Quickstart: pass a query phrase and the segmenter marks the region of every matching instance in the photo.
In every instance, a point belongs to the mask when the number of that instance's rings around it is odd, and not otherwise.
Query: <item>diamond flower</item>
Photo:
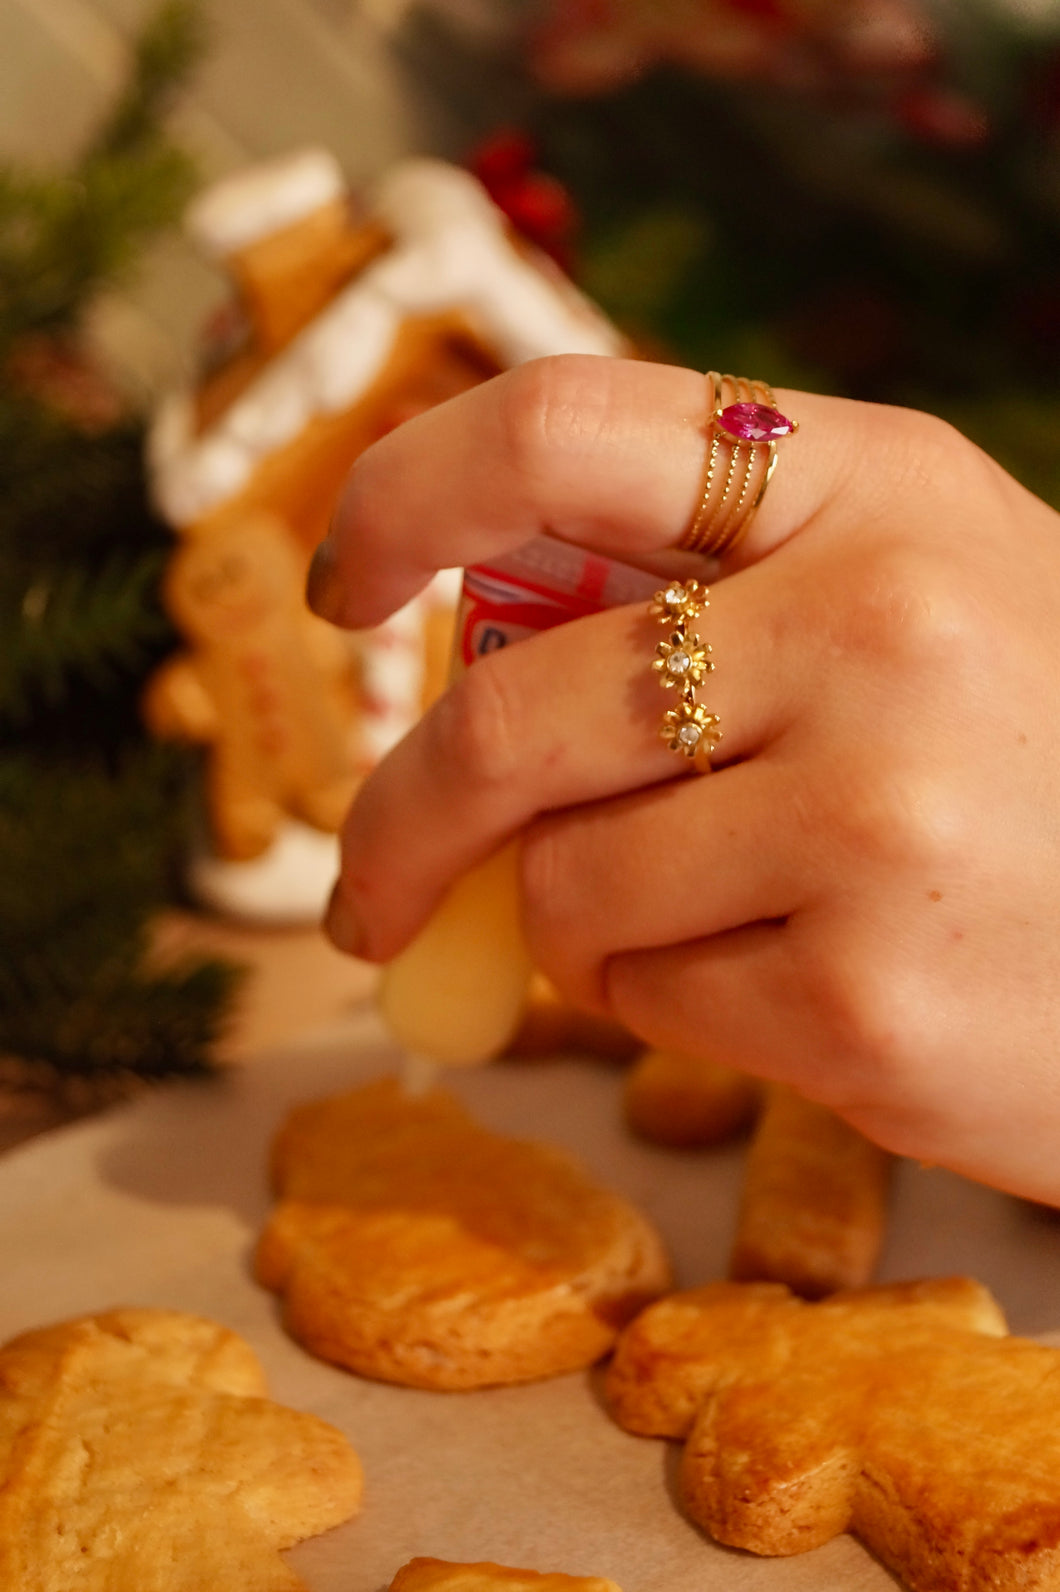
[[[701,684],[705,675],[714,669],[714,665],[709,656],[712,649],[695,634],[685,636],[678,630],[672,633],[668,641],[659,642],[656,649],[657,656],[651,667],[661,676],[660,682],[664,688],[679,686],[697,686]]]
[[[656,592],[648,612],[654,617],[674,622],[694,619],[708,604],[708,589],[695,580],[684,582],[673,582],[667,587]]]
[[[683,701],[665,712],[660,729],[660,734],[671,750],[692,758],[701,747],[709,753],[721,739],[720,720],[718,716],[709,712],[702,704]]]

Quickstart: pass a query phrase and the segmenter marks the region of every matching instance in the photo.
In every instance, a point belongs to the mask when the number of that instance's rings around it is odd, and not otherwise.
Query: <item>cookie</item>
[[[818,1298],[840,1289],[865,1286],[872,1277],[884,1236],[892,1157],[828,1110],[779,1085],[770,1085],[747,1152],[737,1227],[730,1258],[729,1276],[737,1281],[776,1280],[807,1298]]]
[[[605,1061],[627,1061],[640,1049],[640,1041],[618,1022],[596,1014],[584,1012],[567,1002],[544,975],[536,970],[531,979],[526,1006],[520,1025],[504,1055],[522,1060],[544,1060],[571,1053],[591,1055]]]
[[[295,1109],[273,1146],[273,1177],[280,1201],[259,1241],[255,1266],[260,1282],[282,1295],[288,1330],[312,1353],[369,1377],[427,1388],[460,1389],[533,1380],[588,1366],[610,1350],[622,1325],[669,1285],[669,1269],[662,1241],[648,1221],[625,1200],[596,1184],[572,1158],[553,1147],[499,1136],[477,1125],[454,1098],[440,1090],[410,1098],[389,1078],[346,1094]]]
[[[685,1438],[701,1404],[715,1390],[722,1366],[727,1370],[746,1353],[764,1379],[782,1379],[825,1334],[841,1342],[847,1359],[856,1353],[874,1356],[881,1342],[953,1329],[1002,1337],[1007,1329],[1003,1314],[987,1290],[974,1280],[958,1277],[879,1286],[835,1294],[811,1309],[782,1284],[719,1282],[669,1295],[647,1309],[622,1333],[606,1376],[606,1394],[613,1413],[623,1428],[642,1435]]]
[[[146,720],[155,735],[201,742],[208,747],[207,803],[217,851],[231,860],[248,861],[267,851],[285,820],[295,818],[326,833],[337,831],[361,775],[351,725],[359,703],[350,648],[340,635],[306,610],[302,594],[304,575],[300,552],[280,518],[260,512],[246,513],[208,535],[184,539],[174,554],[164,581],[166,604],[187,643],[152,675],[142,703]]]
[[[849,1530],[916,1592],[1046,1592],[1060,1585],[1060,1351],[1005,1334],[1003,1316],[984,1288],[957,1278],[850,1291],[815,1304],[800,1301],[781,1285],[724,1283],[674,1296],[652,1307],[623,1334],[608,1380],[613,1409],[627,1429],[686,1438],[679,1479],[687,1512],[718,1541],[764,1555],[801,1553]]]
[[[744,1130],[755,1118],[761,1094],[761,1085],[751,1077],[725,1065],[671,1050],[647,1049],[637,1059],[625,1077],[623,1103],[627,1123],[637,1135],[653,1142],[682,1149],[717,1144]]]
[[[419,1556],[400,1568],[387,1592],[621,1592],[610,1579],[515,1569],[488,1562],[464,1564]]]
[[[196,1592],[239,1586],[259,1592],[300,1592],[304,1584],[279,1557],[280,1551],[345,1521],[359,1509],[361,1466],[343,1435],[316,1417],[268,1401],[261,1367],[246,1342],[221,1326],[194,1316],[164,1310],[120,1309],[25,1333],[0,1349],[0,1586],[21,1592]]]

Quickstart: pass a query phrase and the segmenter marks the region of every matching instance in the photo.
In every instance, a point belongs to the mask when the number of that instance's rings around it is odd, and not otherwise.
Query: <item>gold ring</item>
[[[799,424],[778,411],[773,389],[765,382],[711,372],[707,373],[709,412],[709,440],[698,506],[678,545],[681,549],[716,558],[732,550],[747,531],[776,467],[778,441],[796,432]]]
[[[700,773],[710,772],[710,755],[721,739],[720,719],[699,702],[697,693],[705,678],[714,668],[710,647],[692,628],[695,620],[709,604],[709,589],[692,580],[672,584],[656,593],[649,607],[649,614],[667,628],[668,638],[658,643],[652,667],[664,689],[677,689],[679,701],[664,713],[659,732],[671,750],[693,761]]]

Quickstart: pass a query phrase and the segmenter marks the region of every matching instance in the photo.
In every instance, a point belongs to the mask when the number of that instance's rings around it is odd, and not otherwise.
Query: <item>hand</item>
[[[572,623],[478,662],[364,784],[344,829],[342,875],[329,920],[338,943],[371,959],[388,960],[417,932],[452,879],[508,837],[522,831],[525,926],[537,964],[579,1005],[615,1016],[645,1038],[793,1084],[887,1147],[1043,1200],[1060,1202],[1060,517],[946,425],[923,414],[784,392],[779,407],[801,421],[751,527],[697,624],[717,664],[700,695],[724,727],[713,775],[699,778],[657,738],[668,697],[649,668],[660,629],[642,609],[619,609]],[[690,564],[670,549],[691,517],[704,458],[704,380],[694,372],[642,363],[569,356],[522,366],[412,421],[363,454],[352,472],[312,582],[317,609],[346,626],[376,624],[441,568],[481,560],[543,531],[664,572]]]

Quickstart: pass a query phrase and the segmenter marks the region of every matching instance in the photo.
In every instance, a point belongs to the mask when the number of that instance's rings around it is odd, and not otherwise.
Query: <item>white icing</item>
[[[165,493],[157,498],[166,516],[177,526],[189,524],[238,491],[251,475],[257,461],[250,449],[224,434],[208,433],[163,468],[155,478],[156,482],[165,482]]]
[[[341,167],[331,152],[321,148],[312,148],[240,171],[210,186],[190,204],[185,214],[185,227],[197,245],[208,256],[221,258],[301,219],[348,191]]]
[[[391,232],[409,242],[428,238],[455,221],[478,221],[497,227],[498,212],[481,184],[467,171],[441,160],[426,158],[410,158],[396,164],[377,182],[370,196],[371,211]]]
[[[420,716],[424,681],[423,637],[426,603],[422,594],[409,602],[366,636],[362,656],[362,681],[365,695],[359,728],[363,753],[369,765],[374,765],[404,736]]]
[[[416,597],[362,639],[361,674],[365,697],[359,726],[362,753],[369,764],[374,765],[410,730],[421,715],[425,675],[424,628],[428,614],[441,609],[455,613],[462,583],[462,570],[449,569],[438,572],[426,588]]]
[[[243,448],[249,458],[269,453],[300,432],[313,415],[312,393],[304,371],[297,369],[291,373],[271,365],[223,416],[216,430],[216,437]]]
[[[149,472],[161,472],[180,456],[187,444],[187,438],[194,431],[195,409],[193,395],[187,391],[176,391],[164,396],[157,408],[146,438],[145,453]]]
[[[431,607],[455,609],[460,599],[463,580],[463,571],[460,567],[438,571],[423,594]]]
[[[321,313],[305,338],[306,375],[317,408],[324,413],[336,413],[352,405],[368,387],[385,364],[400,326],[400,316],[395,306],[384,297],[373,292],[370,283],[365,282],[361,291],[343,293]]]
[[[188,883],[193,898],[209,909],[243,921],[274,926],[319,923],[339,871],[340,858],[338,836],[321,832],[292,819],[281,825],[275,840],[264,854],[250,861],[234,861],[221,858],[205,848],[197,849],[190,861]]]
[[[471,175],[438,161],[414,160],[396,166],[378,189],[377,214],[396,238],[393,247],[338,295],[200,437],[194,431],[194,403],[187,393],[163,405],[148,444],[153,493],[162,514],[177,526],[188,524],[237,492],[267,455],[294,439],[314,415],[333,413],[354,405],[383,368],[404,315],[459,310],[506,367],[543,355],[573,352],[619,355],[626,347],[620,334],[572,285],[550,268],[539,268],[510,245],[503,216]]]

